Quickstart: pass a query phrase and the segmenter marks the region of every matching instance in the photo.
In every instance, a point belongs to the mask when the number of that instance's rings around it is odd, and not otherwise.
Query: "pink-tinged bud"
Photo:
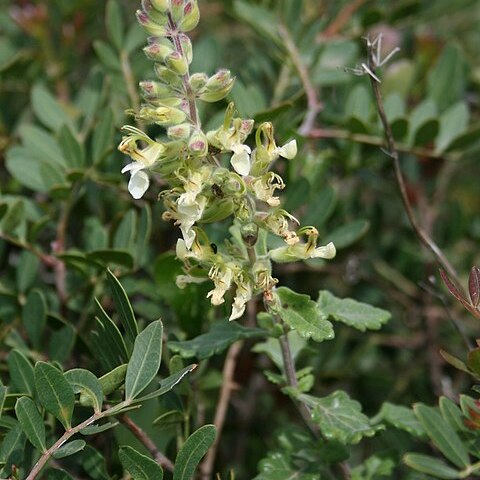
[[[188,147],[191,153],[195,155],[204,156],[208,153],[208,143],[207,139],[205,135],[202,131],[198,130],[197,129],[189,139]]]
[[[136,15],[138,21],[142,26],[149,34],[156,35],[161,37],[165,35],[167,31],[165,25],[162,25],[153,21],[148,14],[148,13],[143,10],[137,10]]]
[[[143,92],[145,96],[146,96],[150,99],[156,98],[167,95],[171,93],[171,89],[165,84],[159,82],[151,81],[143,81],[139,83],[139,85]]]
[[[190,136],[190,132],[192,127],[190,123],[183,123],[181,124],[169,127],[167,131],[167,135],[170,139],[175,140],[185,140],[189,138]]]
[[[174,51],[172,47],[171,43],[166,40],[161,43],[152,43],[146,46],[143,50],[146,56],[150,59],[156,61],[165,61],[165,58],[172,54]]]
[[[180,75],[185,75],[188,71],[188,63],[185,57],[178,52],[172,52],[169,56],[165,58],[165,62],[168,67],[172,70]]]
[[[175,23],[179,23],[183,18],[184,2],[184,0],[170,0],[171,6],[171,11],[172,17]]]
[[[162,12],[154,7],[152,0],[142,0],[142,8],[149,16],[152,21],[161,25],[166,25],[168,22],[168,18],[166,12]]]
[[[199,97],[202,100],[208,102],[215,102],[222,99],[226,97],[231,90],[234,84],[235,78],[232,78],[229,70],[223,70],[225,69],[219,71],[208,80],[205,89]]]
[[[200,17],[200,13],[197,2],[196,0],[191,0],[184,6],[184,15],[182,20],[179,25],[179,29],[184,32],[188,32],[194,29],[198,25]]]

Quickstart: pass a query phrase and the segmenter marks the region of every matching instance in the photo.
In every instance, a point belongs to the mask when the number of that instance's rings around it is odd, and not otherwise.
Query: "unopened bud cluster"
[[[256,130],[253,149],[246,142],[254,127],[254,120],[237,118],[233,104],[228,104],[222,125],[216,130],[205,132],[201,129],[196,106],[196,101],[215,102],[227,97],[235,81],[228,70],[220,70],[209,78],[204,72],[190,75],[189,66],[192,60],[191,42],[186,33],[199,23],[199,10],[196,0],[142,0],[142,9],[137,12],[139,22],[151,36],[143,52],[155,62],[154,69],[157,79],[140,82],[145,102],[135,114],[138,119],[165,127],[167,140],[157,141],[135,127],[127,126],[119,149],[134,160],[121,171],[130,172],[129,191],[135,199],[141,198],[148,188],[150,175],[157,174],[170,186],[159,195],[165,205],[164,220],[173,220],[180,228],[183,237],[177,241],[177,257],[184,262],[185,274],[177,278],[179,287],[209,279],[214,283],[208,295],[214,305],[221,305],[228,290],[235,290],[230,320],[243,316],[246,304],[254,294],[262,293],[270,298],[277,280],[273,277],[271,261],[282,263],[319,257],[331,258],[336,254],[333,244],[317,247],[318,231],[313,227],[298,228],[300,223],[281,207],[277,192],[285,187],[282,177],[270,170],[277,158],[293,159],[297,152],[296,140],[292,140],[283,146],[276,146],[272,123],[262,123]],[[221,221],[229,217],[233,218],[232,240],[217,246],[211,243],[202,225]],[[266,252],[256,248],[260,230],[279,236],[284,240],[285,246]]]

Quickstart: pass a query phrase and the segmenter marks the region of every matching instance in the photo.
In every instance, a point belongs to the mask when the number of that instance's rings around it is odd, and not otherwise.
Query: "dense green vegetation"
[[[480,297],[479,242],[480,67],[478,60],[480,4],[475,0],[372,0],[199,0],[199,26],[194,0],[108,0],[0,0],[0,479],[203,478],[275,480],[477,478],[480,470],[478,386]],[[188,42],[178,31],[190,36],[194,51],[189,59]],[[120,171],[131,162],[139,162],[125,175]],[[150,34],[150,49],[142,54]]]

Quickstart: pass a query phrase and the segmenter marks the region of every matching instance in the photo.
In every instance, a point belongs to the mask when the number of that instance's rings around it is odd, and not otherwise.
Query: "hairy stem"
[[[191,121],[196,127],[200,128],[200,121],[196,105],[195,96],[191,88],[190,83],[190,76],[188,70],[187,73],[182,76],[182,81],[187,101],[189,105],[190,119]],[[170,35],[175,49],[180,55],[184,56],[183,49],[180,40],[178,32],[178,27],[171,14],[168,12],[168,23],[170,30]]]
[[[148,450],[157,463],[172,473],[174,469],[174,465],[172,461],[165,455],[161,452],[159,450],[153,441],[144,430],[135,423],[128,415],[123,414],[120,419],[121,421],[133,434]]]

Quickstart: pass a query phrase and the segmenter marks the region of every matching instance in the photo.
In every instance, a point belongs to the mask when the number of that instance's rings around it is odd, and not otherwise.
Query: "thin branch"
[[[212,478],[215,460],[230,400],[231,394],[235,388],[235,384],[233,380],[238,356],[243,346],[243,341],[238,341],[230,346],[226,356],[222,374],[222,386],[218,403],[214,419],[214,424],[217,431],[216,440],[209,450],[205,459],[202,463],[200,468],[201,472],[201,477],[205,480]]]
[[[386,143],[384,139],[373,135],[350,133],[348,130],[338,129],[326,129],[318,128],[316,129],[312,129],[309,134],[309,138],[318,139],[343,139],[352,141],[358,143],[375,146],[382,146]],[[428,148],[417,147],[406,145],[407,144],[396,143],[395,147],[398,152],[406,153],[421,157],[436,159],[454,160],[458,157],[454,154],[440,153]]]
[[[294,42],[287,28],[282,24],[278,27],[284,43],[284,45],[299,75],[307,98],[307,113],[301,125],[298,130],[301,135],[308,136],[314,126],[317,115],[323,108],[323,104],[318,99],[316,88],[311,81],[308,71],[301,58],[301,55]]]
[[[159,450],[153,441],[144,430],[135,423],[128,415],[124,414],[120,419],[121,421],[133,434],[147,449],[153,457],[157,463],[172,473],[174,469],[174,465],[172,461],[165,455],[161,452]]]
[[[412,206],[408,197],[406,186],[399,160],[399,154],[396,147],[391,127],[386,115],[384,108],[382,96],[378,82],[370,75],[369,76],[375,99],[377,110],[383,126],[388,153],[393,159],[395,174],[405,211],[412,227],[417,236],[423,245],[432,252],[438,263],[443,268],[460,284],[459,278],[456,271],[442,251],[419,223],[416,218]],[[375,65],[373,48],[369,48],[368,55],[368,68],[375,74]]]

